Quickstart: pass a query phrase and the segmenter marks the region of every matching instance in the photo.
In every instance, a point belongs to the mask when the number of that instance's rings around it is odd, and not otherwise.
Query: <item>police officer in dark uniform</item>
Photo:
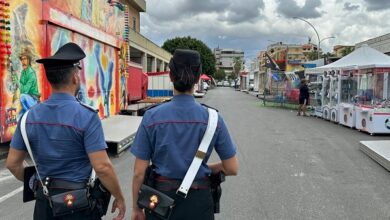
[[[134,166],[132,220],[145,219],[145,213],[137,206],[138,192],[144,180],[145,171],[151,162],[154,166],[156,174],[155,183],[156,188],[175,199],[175,204],[170,220],[201,220],[207,220],[214,219],[213,202],[207,177],[212,173],[223,171],[226,175],[236,175],[238,170],[238,162],[236,156],[236,148],[229,134],[223,119],[219,114],[218,119],[218,125],[205,158],[197,174],[193,185],[185,199],[177,195],[176,192],[193,159],[205,132],[208,122],[208,109],[197,102],[193,98],[194,84],[198,81],[202,71],[200,57],[198,51],[177,49],[169,63],[171,80],[174,86],[174,95],[171,101],[157,106],[146,111],[130,151],[136,158]],[[208,159],[214,148],[222,161],[214,164],[207,164]],[[158,219],[146,213],[146,219]]]
[[[75,97],[80,87],[80,62],[86,55],[78,45],[73,43],[67,43],[58,50],[53,56],[36,61],[44,65],[47,78],[52,88],[52,93],[48,100],[31,108],[26,121],[26,129],[33,155],[36,161],[39,173],[42,178],[50,177],[49,194],[53,195],[65,192],[77,186],[84,187],[89,179],[93,168],[104,186],[108,189],[115,198],[112,208],[112,212],[119,208],[119,213],[116,219],[123,219],[125,212],[125,201],[116,174],[106,151],[107,146],[105,141],[100,119],[94,109],[79,102]],[[58,218],[54,218],[49,201],[44,194],[40,181],[36,181],[36,200],[34,212],[34,219],[41,220],[50,219],[100,219],[95,210],[87,210]],[[28,153],[21,135],[20,125],[18,125],[12,140],[6,165],[16,178],[23,181],[24,177],[24,167],[23,162]]]

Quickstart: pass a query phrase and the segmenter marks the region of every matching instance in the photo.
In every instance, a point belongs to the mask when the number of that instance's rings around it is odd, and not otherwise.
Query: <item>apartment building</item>
[[[234,60],[236,59],[240,59],[242,63],[241,64],[241,71],[243,71],[245,62],[244,59],[244,51],[239,49],[227,49],[215,48],[213,51],[214,55],[216,59],[216,68],[219,69],[223,69],[225,72],[227,76],[229,76],[233,73],[234,67]]]
[[[344,45],[337,45],[333,47],[333,52],[335,55],[335,56],[340,58],[341,57],[345,56],[345,51],[349,51],[354,50],[355,47],[354,46]]]
[[[128,22],[130,57],[130,65],[141,68],[143,72],[159,72],[167,70],[169,61],[172,56],[171,54],[140,34],[140,13],[146,12],[146,0],[124,0],[128,7]]]

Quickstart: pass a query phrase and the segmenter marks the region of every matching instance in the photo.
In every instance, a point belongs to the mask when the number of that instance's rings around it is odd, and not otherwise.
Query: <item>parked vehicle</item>
[[[254,89],[254,85],[255,84],[251,83],[249,85],[249,91],[253,91]]]

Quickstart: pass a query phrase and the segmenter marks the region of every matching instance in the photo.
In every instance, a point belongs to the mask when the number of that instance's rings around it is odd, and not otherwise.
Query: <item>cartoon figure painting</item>
[[[35,70],[32,68],[31,64],[32,54],[28,48],[24,48],[20,54],[19,57],[23,68],[21,72],[19,84],[20,94],[20,98],[21,110],[19,113],[19,117],[25,113],[29,108],[38,103],[40,98],[40,94],[38,88],[37,78]]]

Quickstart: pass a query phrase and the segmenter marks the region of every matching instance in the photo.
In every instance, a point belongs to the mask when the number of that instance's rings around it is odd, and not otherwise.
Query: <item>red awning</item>
[[[241,71],[240,76],[244,76],[248,75],[249,72],[242,72]]]
[[[201,79],[206,81],[211,80],[211,78],[205,74],[202,74],[200,78],[201,78]]]

